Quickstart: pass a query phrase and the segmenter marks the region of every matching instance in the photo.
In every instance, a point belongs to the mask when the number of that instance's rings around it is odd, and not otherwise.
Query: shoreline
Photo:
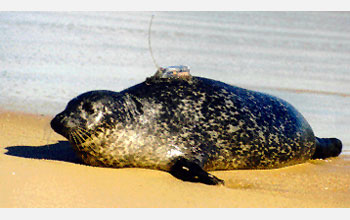
[[[209,186],[197,183],[184,182],[176,179],[167,172],[137,168],[128,168],[118,169],[93,167],[84,165],[79,162],[69,144],[65,139],[52,131],[49,125],[50,116],[8,111],[0,109],[0,172],[0,179],[5,180],[0,183],[0,207],[67,207],[211,207],[294,207],[298,208],[307,207],[350,207],[350,155],[348,151],[335,158],[324,160],[312,160],[303,164],[272,170],[244,170],[218,171],[210,172],[218,177],[225,180],[226,186]]]

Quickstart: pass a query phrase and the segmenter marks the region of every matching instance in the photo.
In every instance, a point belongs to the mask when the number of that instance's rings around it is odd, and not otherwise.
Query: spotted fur
[[[198,77],[174,78],[163,78],[154,76],[149,78],[144,82],[120,92],[104,91],[93,91],[85,93],[70,101],[64,111],[56,116],[51,123],[53,129],[67,138],[84,163],[95,166],[112,167],[141,167],[169,171],[175,162],[176,158],[184,158],[197,164],[205,170],[252,169],[276,168],[303,162],[311,158],[315,151],[315,137],[311,128],[307,122],[297,110],[287,102],[273,96],[233,86],[214,80]]]

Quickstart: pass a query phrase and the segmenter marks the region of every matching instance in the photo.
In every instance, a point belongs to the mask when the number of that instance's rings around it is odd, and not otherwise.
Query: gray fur
[[[83,94],[72,100],[64,111],[56,116],[51,123],[54,130],[67,138],[85,163],[95,166],[114,167],[141,167],[169,171],[176,158],[182,157],[194,162],[205,170],[252,169],[276,168],[304,162],[312,157],[316,148],[316,139],[310,126],[300,113],[288,103],[273,96],[233,86],[217,81],[200,77],[172,78],[163,78],[155,76],[149,78],[144,82],[120,92],[102,91],[93,91]]]

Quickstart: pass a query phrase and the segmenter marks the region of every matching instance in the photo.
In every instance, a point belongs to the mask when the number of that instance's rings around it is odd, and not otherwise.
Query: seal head
[[[138,101],[129,95],[124,95],[110,91],[100,90],[98,91],[91,91],[80,95],[69,102],[65,110],[56,116],[51,122],[51,126],[53,130],[68,139],[72,145],[74,149],[85,163],[96,166],[121,167],[128,166],[123,163],[119,163],[113,164],[113,152],[116,153],[119,149],[113,148],[115,144],[120,145],[120,148],[124,148],[122,136],[126,136],[126,130],[128,125],[133,124],[135,118],[142,113]],[[127,154],[125,151],[121,154]]]
[[[123,117],[123,113],[122,104],[120,104],[121,108],[117,110],[119,102],[115,102],[120,98],[122,101],[121,95],[110,91],[100,90],[102,91],[94,91],[88,92],[77,97],[70,101],[67,106],[65,111],[57,115],[51,122],[51,126],[53,130],[62,135],[68,139],[70,139],[70,134],[77,132],[77,128],[78,129],[91,132],[96,130],[101,124],[106,123],[110,123],[107,121],[113,121],[113,119],[119,117]]]

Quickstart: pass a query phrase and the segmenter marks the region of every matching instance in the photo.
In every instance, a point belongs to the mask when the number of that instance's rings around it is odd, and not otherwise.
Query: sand
[[[135,168],[119,169],[90,167],[79,163],[76,158],[68,142],[62,137],[54,133],[49,126],[50,116],[37,115],[0,111],[0,207],[350,207],[350,157],[348,152],[339,157],[325,160],[315,160],[303,164],[275,170],[260,170],[216,171],[211,173],[226,181],[226,186],[208,186],[203,184],[184,182],[177,179],[165,172],[153,170]]]

